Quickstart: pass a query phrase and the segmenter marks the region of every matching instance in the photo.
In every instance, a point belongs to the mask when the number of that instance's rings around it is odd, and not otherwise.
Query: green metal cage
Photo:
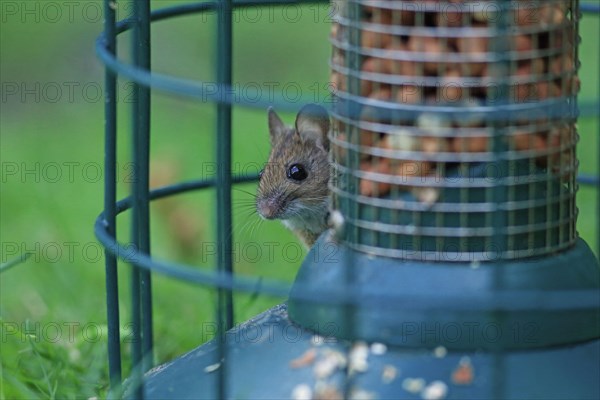
[[[132,366],[125,396],[135,398],[231,398],[304,397],[291,389],[306,381],[312,397],[336,394],[348,398],[372,395],[376,398],[511,398],[535,396],[596,398],[600,390],[588,382],[598,371],[600,324],[598,320],[600,277],[598,262],[576,231],[578,184],[598,184],[598,177],[578,176],[576,119],[580,114],[597,115],[598,103],[578,105],[578,22],[582,11],[598,13],[598,7],[573,0],[460,2],[351,0],[331,2],[333,16],[331,69],[334,92],[330,191],[336,220],[332,229],[321,237],[304,262],[293,286],[270,280],[260,282],[261,293],[289,297],[289,301],[240,326],[276,326],[280,333],[293,326],[303,330],[294,348],[280,336],[269,346],[227,341],[233,324],[233,294],[256,291],[256,278],[235,275],[232,254],[231,186],[259,178],[220,172],[216,179],[181,183],[149,191],[150,90],[154,89],[187,96],[190,100],[215,102],[217,109],[217,165],[231,165],[231,110],[235,105],[265,108],[273,103],[280,109],[295,110],[281,95],[273,101],[248,101],[232,95],[232,10],[237,7],[314,3],[326,1],[215,1],[176,6],[151,12],[149,1],[135,1],[131,19],[115,21],[116,0],[105,0],[105,30],[97,42],[97,53],[106,66],[105,177],[104,210],[95,223],[95,233],[105,248],[111,396],[120,396],[123,379],[119,331],[117,259],[131,264]],[[149,207],[151,200],[211,187],[216,187],[218,262],[213,273],[151,257]],[[168,365],[153,369],[152,273],[214,288],[219,293],[215,319],[219,328],[218,338]],[[217,92],[210,85],[153,73],[150,63],[152,21],[211,11],[216,16]],[[135,177],[130,197],[116,201],[116,83],[119,75],[134,81],[131,136]],[[325,378],[276,367],[290,362],[291,349],[315,349],[322,358],[341,353],[346,362]],[[476,325],[508,331],[518,326],[520,335],[497,339],[430,335],[427,331],[456,326],[465,334]],[[448,385],[435,377],[442,371],[476,365],[482,377],[469,387],[459,384],[448,393]],[[387,370],[427,377],[428,386],[413,390],[400,381],[381,384]],[[116,215],[130,208],[132,249],[117,240]],[[117,36],[126,31],[133,32],[132,65],[116,58]],[[356,359],[366,351],[363,341],[377,344],[369,350],[380,355],[369,371],[358,369]],[[342,258],[330,265],[311,255],[334,245]],[[247,371],[259,358],[270,360],[271,366]],[[321,347],[313,347],[315,339],[332,336],[337,338]],[[276,380],[280,387],[259,387],[267,378]],[[558,366],[566,360],[576,365],[568,373]],[[539,369],[539,382],[524,380],[534,377],[530,370]]]

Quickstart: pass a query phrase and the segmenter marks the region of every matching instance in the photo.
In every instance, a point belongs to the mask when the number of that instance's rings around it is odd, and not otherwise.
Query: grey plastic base
[[[407,261],[370,256],[327,241],[327,235],[323,235],[308,255],[297,276],[289,301],[290,318],[297,323],[324,333],[334,328],[337,336],[349,339],[361,339],[414,348],[441,345],[451,349],[474,350],[522,349],[571,344],[600,338],[600,268],[597,260],[585,242],[579,239],[570,250],[547,257],[507,263],[442,263]],[[351,293],[355,304],[345,306],[329,302],[336,290]],[[349,281],[349,275],[353,275],[353,286],[345,288]],[[312,293],[312,300],[302,293],[307,291]]]
[[[446,399],[600,399],[599,377],[600,373],[600,340],[575,345],[525,351],[513,351],[504,353],[451,351],[435,355],[432,348],[411,349],[389,347],[383,355],[369,351],[366,371],[352,375],[347,389],[368,391],[376,399],[421,399],[422,391],[409,392],[405,389],[408,378],[421,378],[427,385],[434,381],[441,381],[447,386]],[[292,393],[298,385],[306,385],[314,391],[318,385],[315,376],[315,362],[295,369],[290,366],[290,361],[302,356],[308,349],[315,348],[318,362],[330,349],[346,353],[350,343],[342,340],[328,339],[319,346],[314,346],[312,332],[294,325],[288,318],[285,304],[269,310],[228,333],[226,361],[215,371],[212,366],[218,363],[216,341],[207,343],[171,362],[157,367],[146,375],[145,395],[147,399],[216,399],[217,372],[222,369],[226,376],[229,399],[277,399],[292,398]],[[469,361],[473,374],[472,382],[461,385],[452,382],[452,373],[465,360]],[[338,367],[332,375],[321,381],[343,394],[344,371]],[[396,370],[396,377],[385,384],[382,379],[385,370]]]

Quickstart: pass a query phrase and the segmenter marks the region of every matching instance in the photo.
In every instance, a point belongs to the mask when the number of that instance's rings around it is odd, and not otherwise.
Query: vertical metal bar
[[[231,253],[232,246],[231,225],[231,145],[232,138],[231,131],[231,117],[232,113],[231,106],[227,100],[227,91],[223,88],[231,86],[232,78],[232,5],[231,0],[221,0],[219,4],[218,21],[218,33],[217,80],[221,87],[221,101],[217,106],[217,163],[219,169],[217,191],[217,206],[219,251],[218,265],[221,270],[228,273],[233,272]],[[231,296],[231,291],[227,291],[225,306],[225,327],[229,330],[233,325],[233,304]]]
[[[140,167],[138,179],[140,197],[139,242],[140,251],[150,254],[150,224],[149,191],[150,140],[150,121],[151,97],[150,88],[139,86],[138,116],[139,124],[138,128],[139,142],[139,160]],[[144,372],[150,369],[153,365],[153,357],[152,353],[153,341],[152,316],[152,297],[151,274],[147,269],[140,272],[141,283],[142,319],[142,336],[143,368]],[[138,64],[142,69],[150,70],[151,62],[150,17],[150,7],[149,0],[141,0],[139,4],[139,15],[140,21],[138,39]]]
[[[217,213],[218,271],[223,274],[233,274],[231,228],[232,224],[231,211],[231,118],[232,112],[230,103],[227,96],[228,92],[225,88],[230,87],[232,82],[232,0],[220,0],[217,5],[217,77],[217,81],[220,86],[220,101],[217,105],[217,136],[216,145],[218,173],[217,196]],[[227,398],[226,381],[226,366],[224,362],[226,354],[225,332],[233,326],[233,298],[231,290],[223,289],[218,289],[216,317],[218,324],[218,350],[219,362],[223,363],[218,372],[216,393],[218,398],[223,399]]]
[[[574,135],[579,135],[576,125],[579,111],[578,100],[578,96],[572,92],[572,85],[575,85],[575,77],[578,73],[579,55],[579,26],[580,12],[578,0],[571,0],[567,5],[571,12],[570,29],[563,30],[563,36],[569,35],[570,37],[563,37],[563,46],[570,42],[574,45],[568,55],[573,58],[574,71],[569,71],[568,80],[570,109],[570,115],[567,117],[562,116],[561,126],[565,126],[565,119],[569,126],[569,138],[574,138]],[[570,192],[569,203],[569,235],[568,240],[570,241],[577,236],[577,230],[576,226],[577,218],[577,194],[579,190],[579,184],[576,179],[580,167],[576,166],[574,171],[569,174],[569,188]],[[569,149],[569,168],[578,163],[577,142],[574,147]],[[564,84],[564,79],[562,91],[565,93]],[[563,205],[559,203],[559,207],[562,209]],[[561,145],[563,144],[561,137]]]
[[[140,277],[140,270],[137,266],[132,265],[130,281],[131,299],[131,361],[132,369],[130,377],[132,382],[133,392],[133,398],[139,398],[143,397],[141,385],[141,364],[142,354],[141,331]],[[132,91],[133,111],[133,125],[132,136],[134,159],[134,168],[132,197],[133,203],[131,218],[131,243],[134,248],[139,249],[138,239],[139,235],[139,195],[138,191],[139,169],[139,163],[136,161],[135,150],[138,146],[137,128],[138,122],[136,117],[137,113],[137,103],[139,100],[139,91],[135,84]]]
[[[494,290],[502,290],[505,271],[504,267],[505,261],[505,253],[508,249],[507,231],[508,215],[506,204],[508,197],[507,188],[512,194],[514,180],[510,175],[509,166],[506,157],[508,146],[506,139],[507,127],[512,125],[505,106],[511,101],[510,94],[510,89],[506,79],[512,72],[511,67],[510,45],[507,36],[510,32],[511,15],[511,2],[499,2],[500,14],[496,24],[496,34],[490,42],[492,51],[498,56],[506,57],[496,63],[494,76],[500,83],[498,89],[497,105],[503,109],[503,114],[502,118],[493,117],[492,127],[493,127],[492,147],[495,163],[496,183],[492,189],[492,201],[497,205],[492,217],[493,235],[492,242],[497,250],[495,257],[495,266],[492,285]],[[505,398],[505,363],[501,346],[493,347],[492,393],[494,398]],[[503,311],[493,311],[492,316],[495,323],[502,324],[506,320]]]
[[[596,185],[597,218],[596,231],[596,254],[597,258],[600,258],[600,185]],[[576,29],[576,54],[579,54],[579,46],[580,40],[579,29],[579,25],[582,14],[581,7],[586,5],[580,5],[580,0],[576,0],[573,9],[577,16]],[[598,152],[596,157],[597,161],[597,170],[596,179],[600,179],[600,114],[596,113],[598,132],[597,139],[598,137],[598,146],[597,150]],[[600,18],[600,14],[587,14],[591,17]],[[579,58],[577,55],[576,61],[579,66]],[[600,50],[600,44],[599,42],[597,50]],[[590,5],[587,7],[591,8],[594,7]],[[600,91],[600,87],[596,88]]]
[[[346,52],[346,61],[349,71],[361,71],[361,56],[356,49],[361,46],[361,22],[362,6],[357,2],[349,2],[345,8],[347,13],[344,17],[348,18],[352,23],[345,29],[349,30],[347,38],[351,46],[355,46],[353,50]],[[358,221],[360,217],[358,198],[359,185],[355,176],[347,173],[348,178],[346,186],[348,192],[352,194],[351,201],[347,202],[346,212],[353,222],[353,229],[345,229],[347,241],[354,244],[363,244],[366,236],[363,228],[359,228],[354,221]],[[346,117],[354,123],[345,126],[350,130],[346,133],[346,140],[356,146],[360,145],[361,141],[360,135],[361,131],[354,122],[359,120],[360,113],[359,106],[354,100],[347,100]],[[344,280],[344,289],[346,293],[350,293],[356,280],[356,271],[355,258],[347,251],[344,258],[345,269]],[[343,303],[343,312],[342,331],[350,338],[354,337],[353,329],[356,323],[355,318],[356,308],[353,304]],[[360,95],[361,78],[357,78],[353,73],[349,75],[347,84],[348,92],[353,95]],[[343,391],[343,398],[350,398],[354,380],[350,373],[349,363],[346,367]],[[352,172],[360,170],[359,151],[348,152],[347,164]],[[375,214],[371,212],[371,218],[375,218]],[[378,245],[378,241],[371,244]],[[361,296],[357,292],[355,296]]]
[[[132,243],[139,251],[150,254],[149,210],[149,148],[150,126],[150,89],[134,83],[133,94],[132,158],[134,166],[134,173],[132,223]],[[143,398],[142,374],[152,366],[152,318],[151,279],[149,271],[143,271],[134,266],[131,279],[132,311],[132,368],[133,392],[135,398]],[[133,4],[133,30],[132,57],[134,66],[144,69],[150,69],[150,7],[149,0],[135,0]]]
[[[141,365],[142,354],[141,333],[141,317],[140,294],[140,271],[137,266],[132,266],[130,281],[131,293],[131,362],[132,368],[130,376],[132,391],[132,397],[138,399],[143,398],[143,389],[141,385],[142,378]],[[132,225],[135,226],[136,222],[139,219],[132,215]]]
[[[348,40],[353,49],[347,51],[347,56],[346,63],[349,71],[360,71],[361,67],[360,53],[355,49],[361,46],[361,26],[352,25],[348,27]],[[360,130],[355,122],[359,120],[360,112],[359,105],[353,100],[346,100],[346,117],[350,119],[353,123],[348,126],[347,140],[354,146],[360,145]],[[348,180],[346,186],[348,192],[352,193],[352,200],[347,203],[347,212],[351,221],[358,221],[359,215],[357,196],[359,189],[358,179],[352,174],[347,174]],[[357,224],[353,222],[353,228],[347,230],[346,236],[348,241],[355,244],[362,244],[364,239],[363,228],[359,228]],[[356,2],[349,2],[346,7],[347,18],[353,22],[360,22],[361,5]],[[348,92],[353,95],[360,95],[360,81],[354,74],[350,74],[347,78],[348,80],[347,84]],[[349,154],[347,165],[351,171],[356,171],[360,170],[359,154],[356,150],[352,150]]]
[[[105,75],[105,146],[104,161],[105,171],[104,194],[104,214],[108,234],[116,238],[116,119],[117,115],[116,102],[116,86],[117,78],[115,73],[106,68]],[[110,391],[114,391],[120,387],[122,378],[121,365],[119,308],[117,262],[116,257],[105,251],[106,295],[108,338],[108,354]],[[104,0],[104,6],[105,18],[104,22],[105,46],[111,54],[116,54],[115,12],[116,0]]]
[[[508,114],[505,107],[510,101],[510,88],[505,79],[511,72],[510,52],[509,41],[505,38],[509,32],[508,25],[510,21],[509,12],[509,2],[501,4],[500,16],[496,25],[496,32],[495,39],[491,40],[491,49],[497,55],[503,55],[504,59],[495,63],[493,76],[499,80],[497,98],[491,100],[491,104],[495,104],[503,109],[503,118],[492,117],[493,136],[492,141],[492,150],[494,154],[495,168],[490,171],[493,175],[489,178],[496,180],[492,192],[492,201],[496,204],[496,209],[492,216],[492,224],[494,229],[493,244],[497,250],[496,261],[502,261],[504,257],[504,252],[508,250],[507,231],[508,216],[506,210],[507,192],[514,189],[510,175],[508,162],[506,156],[508,150],[507,137],[507,127],[510,123]],[[495,278],[501,279],[503,274],[499,267]]]
[[[597,206],[596,208],[597,212],[597,222],[596,229],[597,249],[596,255],[600,260],[600,184],[596,184]],[[600,114],[596,113],[598,132],[597,139],[598,137],[598,146],[597,150],[598,152],[596,157],[597,161],[597,172],[596,177],[597,181],[600,181]],[[577,19],[578,19],[576,27],[577,27],[577,52],[579,52],[579,42],[580,38],[579,33],[579,24],[581,16],[580,5],[579,0],[576,0],[575,9],[577,13]],[[597,89],[600,96],[600,84]],[[600,50],[600,44],[599,42],[597,50]],[[579,56],[576,61],[579,63]],[[596,17],[600,17],[600,15],[596,15]],[[598,72],[600,73],[600,69]]]

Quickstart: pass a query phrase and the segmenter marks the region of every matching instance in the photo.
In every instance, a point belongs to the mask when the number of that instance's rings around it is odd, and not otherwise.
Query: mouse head
[[[268,162],[261,173],[257,197],[257,209],[262,218],[273,219],[280,219],[301,218],[322,206],[328,196],[329,164],[328,159],[329,141],[327,137],[330,123],[328,112],[322,107],[314,104],[310,104],[303,107],[298,114],[293,127],[287,127],[271,107],[268,112],[268,119],[271,147],[271,151]]]

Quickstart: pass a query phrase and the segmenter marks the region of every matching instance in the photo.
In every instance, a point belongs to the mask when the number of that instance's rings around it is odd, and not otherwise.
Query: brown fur
[[[329,143],[327,136],[329,128],[329,118],[324,108],[314,105],[307,105],[299,112],[294,128],[286,127],[273,110],[269,109],[269,127],[271,142],[271,152],[259,183],[257,198],[257,210],[262,217],[268,219],[279,219],[300,238],[307,247],[312,246],[321,233],[327,228],[328,198],[329,193],[328,184],[330,173],[328,158]],[[309,175],[305,180],[298,182],[287,177],[287,169],[294,164],[301,164]]]

